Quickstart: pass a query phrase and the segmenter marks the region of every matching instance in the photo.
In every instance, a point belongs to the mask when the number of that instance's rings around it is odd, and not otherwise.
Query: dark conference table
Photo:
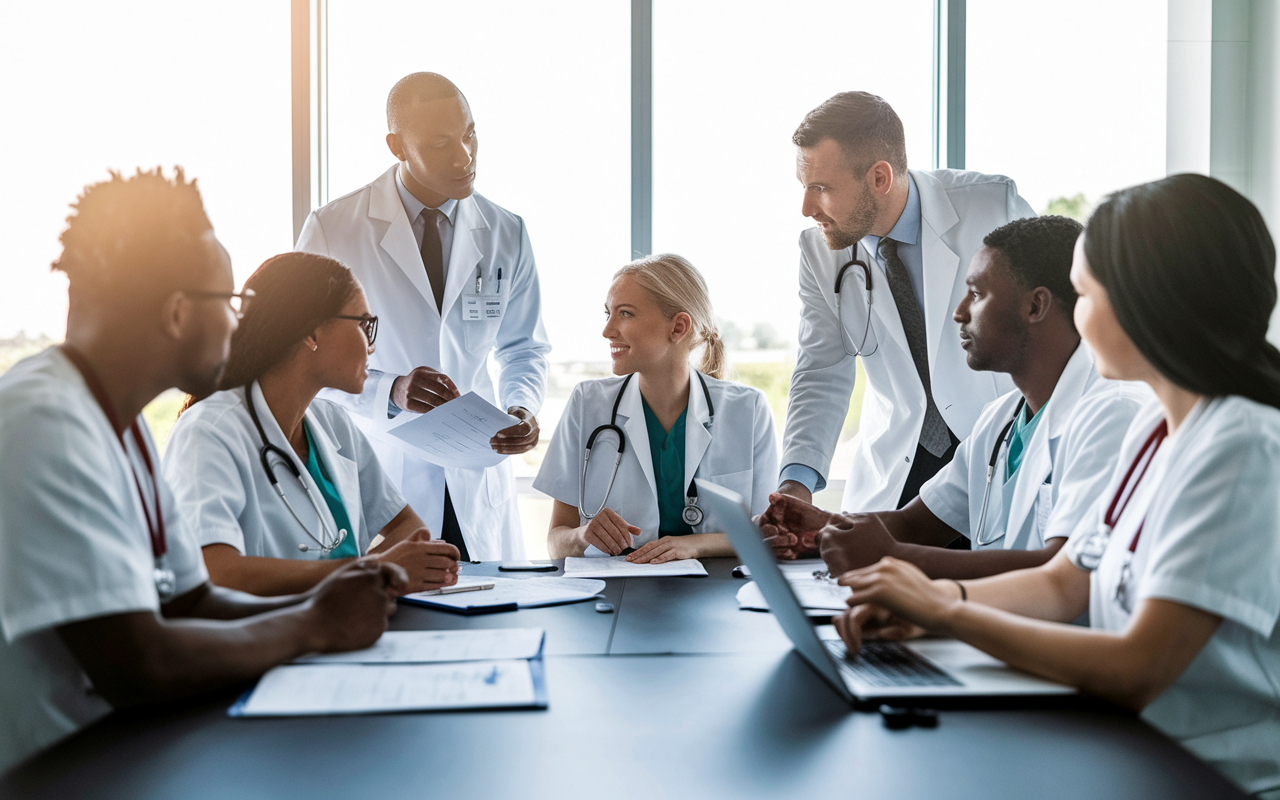
[[[743,582],[730,576],[735,559],[705,559],[709,578],[610,579],[605,593],[616,613],[596,613],[593,602],[472,617],[402,605],[392,621],[392,629],[507,627],[544,627],[549,709],[282,719],[231,719],[225,713],[238,691],[164,709],[115,714],[0,777],[0,797],[81,798],[300,798],[591,798],[985,798],[1228,798],[1245,796],[1217,773],[1136,717],[1081,703],[1078,707],[1007,710],[942,710],[937,729],[887,730],[878,714],[852,710],[798,657],[770,614],[738,610],[734,595]],[[466,575],[497,575],[496,565],[466,565]]]

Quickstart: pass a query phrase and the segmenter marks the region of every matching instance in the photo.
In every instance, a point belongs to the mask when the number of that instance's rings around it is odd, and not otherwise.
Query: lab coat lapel
[[[1018,539],[1016,535],[1023,527],[1038,497],[1040,488],[1052,472],[1052,442],[1059,440],[1064,433],[1072,411],[1086,389],[1094,372],[1092,354],[1082,341],[1068,361],[1049,400],[1041,412],[1042,416],[1033,434],[1019,469],[1011,501],[1007,529],[1006,546]]]
[[[267,404],[258,382],[254,381],[250,386],[258,417],[269,442],[282,450],[299,470],[302,487],[296,487],[298,491],[291,491],[291,484],[296,484],[285,466],[279,465],[276,472],[281,487],[290,498],[294,510],[308,526],[308,530],[318,535],[320,531],[313,518],[316,512],[306,494],[311,493],[324,517],[324,521],[333,532],[337,530],[336,522],[323,499],[320,490],[301,459],[297,455]],[[314,439],[319,429],[308,411],[308,418],[312,423],[310,427]],[[277,459],[272,457],[273,463],[278,463]],[[253,435],[258,436],[255,429]],[[253,422],[247,422],[251,427]]]
[[[389,224],[380,241],[381,248],[405,274],[432,312],[436,312],[434,297],[411,225],[396,187],[395,177],[396,165],[390,169],[374,183],[369,200],[369,217]]]
[[[474,292],[476,268],[485,254],[481,251],[475,231],[486,229],[488,225],[472,195],[458,202],[454,233],[443,300],[443,314],[447,315],[454,304],[463,293],[469,289]]]
[[[712,439],[709,411],[697,373],[691,374],[690,393],[687,409],[685,429],[685,465],[683,486],[686,491],[699,467]]]
[[[632,379],[627,388],[619,408],[619,419],[626,418],[622,425],[627,438],[627,450],[638,462],[647,482],[656,507],[657,499],[656,481],[653,470],[652,457],[638,379]]]
[[[940,237],[959,222],[959,218],[945,191],[937,179],[927,173],[911,171],[919,193],[921,209],[921,226],[920,230],[924,288],[923,293],[925,306],[922,310],[925,320],[929,362],[931,371],[941,344],[941,338],[949,329],[948,322],[954,309],[950,307],[957,274],[961,268],[959,256]]]
[[[324,426],[320,423],[310,407],[305,413],[311,435],[318,451],[318,456],[334,484],[342,501],[352,528],[348,534],[356,538],[359,550],[363,553],[363,544],[361,540],[360,519],[359,468],[357,463],[342,453],[340,444],[333,440]]]

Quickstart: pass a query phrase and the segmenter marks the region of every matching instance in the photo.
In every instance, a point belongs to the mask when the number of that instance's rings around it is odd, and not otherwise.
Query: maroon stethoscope
[[[176,576],[174,570],[168,566],[167,545],[159,487],[152,460],[136,417],[128,429],[132,434],[150,479],[154,501],[154,518],[147,502],[137,470],[128,454],[123,434],[117,434],[117,438],[129,462],[147,526],[154,560],[153,577],[157,592],[162,601],[172,598],[176,590]],[[115,412],[100,381],[83,356],[64,344],[61,350],[81,374],[108,420],[114,433],[120,429]]]
[[[1103,518],[1103,524],[1083,543],[1078,555],[1080,566],[1091,571],[1097,568],[1105,551],[1112,531],[1124,512],[1145,475],[1161,444],[1169,434],[1167,420],[1162,420],[1145,441],[1125,475]],[[1127,549],[1114,596],[1116,600],[1126,612],[1132,613],[1132,599],[1129,588],[1132,577],[1132,561],[1146,522],[1145,515],[1137,528]]]

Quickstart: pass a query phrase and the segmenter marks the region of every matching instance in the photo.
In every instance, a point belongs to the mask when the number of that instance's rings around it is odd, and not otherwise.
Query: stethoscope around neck
[[[607,502],[615,481],[621,460],[625,451],[626,438],[621,428],[616,424],[619,407],[628,386],[635,373],[631,373],[625,378],[618,391],[613,404],[609,422],[594,429],[587,440],[579,487],[579,499],[578,510],[584,519],[591,520],[603,510]],[[606,432],[613,432],[618,438],[618,448],[604,497],[594,512],[588,513],[586,509],[585,496],[587,474],[593,447],[598,436]],[[696,527],[703,522],[705,515],[698,503],[697,490],[695,483],[691,481],[686,491],[685,502],[681,515],[682,520],[691,527]],[[712,427],[714,420],[714,408],[706,381],[700,372],[694,371],[700,383],[708,408],[708,430]]]
[[[252,384],[245,386],[246,407],[263,443],[259,455],[262,467],[272,486],[300,527],[319,548],[323,557],[327,557],[345,541],[349,531],[345,529],[334,532],[327,522],[324,514],[314,494],[302,477],[301,471],[291,456],[282,449],[270,443],[256,411]],[[320,522],[320,537],[310,531],[293,508],[280,485],[271,460],[272,455],[284,463],[288,470],[303,488]],[[312,548],[307,542],[300,542],[297,548],[302,552],[307,552]]]
[[[984,539],[984,528],[991,491],[992,483],[1001,448],[1006,444],[1012,428],[1026,405],[1025,397],[1020,399],[1011,418],[1002,429],[993,447],[989,460],[982,503],[975,535],[975,542],[977,546],[982,547],[993,543],[1006,534],[1001,533],[989,539]]]

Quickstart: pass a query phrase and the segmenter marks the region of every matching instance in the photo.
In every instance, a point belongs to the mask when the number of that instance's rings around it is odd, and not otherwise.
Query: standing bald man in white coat
[[[542,323],[539,280],[523,220],[474,192],[477,144],[474,122],[466,99],[449,80],[433,73],[414,73],[399,81],[388,96],[388,145],[399,163],[369,185],[310,213],[296,248],[336,258],[351,269],[363,286],[372,313],[380,318],[378,345],[370,360],[370,378],[362,395],[326,394],[345,405],[366,430],[375,429],[403,410],[422,413],[471,390],[522,420],[499,434],[490,443],[496,452],[512,456],[532,449],[540,438],[536,416],[544,398],[550,346]],[[524,554],[514,478],[508,461],[487,469],[443,468],[374,442],[382,464],[432,531],[458,547],[464,560],[520,559]],[[491,354],[500,369],[496,388],[487,368]]]
[[[863,91],[837,94],[808,114],[792,138],[798,148],[797,173],[805,192],[802,212],[818,224],[800,235],[800,289],[802,307],[797,364],[792,381],[784,436],[780,492],[808,500],[824,485],[855,381],[855,356],[862,357],[867,383],[852,471],[845,488],[842,511],[857,512],[897,509],[913,499],[926,481],[951,459],[958,441],[969,435],[984,405],[1014,388],[1007,375],[969,370],[952,313],[965,292],[965,269],[987,233],[1015,219],[1035,215],[1009,178],[972,172],[907,170],[904,133],[900,119],[884,100]]]

